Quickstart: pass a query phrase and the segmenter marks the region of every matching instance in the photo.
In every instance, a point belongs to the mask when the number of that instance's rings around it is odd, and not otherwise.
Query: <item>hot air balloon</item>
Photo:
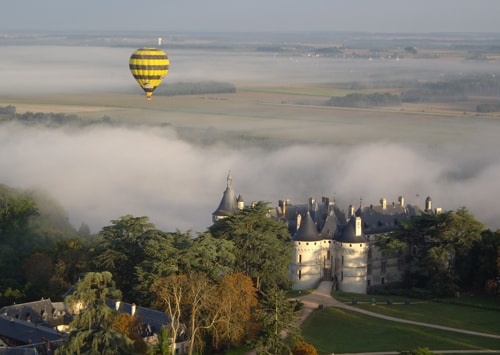
[[[146,47],[136,50],[131,56],[129,62],[129,67],[133,76],[145,92],[147,100],[151,100],[153,91],[159,86],[163,78],[167,75],[169,67],[169,60],[166,54],[161,50],[151,47]]]

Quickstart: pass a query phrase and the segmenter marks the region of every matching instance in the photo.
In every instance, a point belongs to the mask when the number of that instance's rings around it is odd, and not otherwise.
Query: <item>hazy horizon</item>
[[[382,32],[386,33],[403,32],[415,33],[448,32],[500,32],[500,25],[496,18],[500,10],[500,3],[495,0],[447,0],[433,1],[429,0],[413,1],[385,0],[376,1],[366,0],[351,1],[347,0],[333,0],[329,1],[313,0],[309,1],[289,0],[238,2],[227,0],[218,0],[211,2],[204,2],[200,0],[190,0],[174,3],[162,0],[151,0],[145,3],[129,0],[118,0],[75,2],[64,0],[54,0],[43,2],[36,0],[19,0],[3,3],[0,15],[0,31],[17,31],[21,30],[50,31],[56,30],[69,31],[170,31],[234,32],[331,31]]]

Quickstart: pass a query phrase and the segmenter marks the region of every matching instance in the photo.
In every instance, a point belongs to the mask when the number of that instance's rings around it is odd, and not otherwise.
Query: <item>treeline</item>
[[[500,112],[500,103],[481,103],[476,106],[476,112],[480,113],[499,112]]]
[[[50,127],[58,127],[64,125],[84,126],[101,123],[111,123],[111,119],[108,115],[94,120],[83,120],[74,114],[57,113],[49,112],[32,112],[16,113],[16,107],[12,105],[8,105],[6,106],[0,106],[0,113],[3,117],[0,116],[0,122],[16,121],[16,122],[28,125],[40,125]]]
[[[64,258],[63,254],[70,254],[72,247],[83,242],[79,237],[78,232],[71,226],[63,209],[58,203],[42,192],[35,190],[24,191],[10,188],[4,185],[0,185],[0,266],[2,273],[0,280],[0,305],[5,305],[17,302],[38,299],[43,296],[60,297],[62,290],[78,277],[81,270],[78,265],[79,261],[70,255]],[[58,280],[66,280],[63,284],[58,286]]]
[[[331,97],[325,104],[329,106],[364,108],[383,106],[396,106],[402,103],[443,102],[451,102],[466,101],[470,96],[479,97],[500,97],[500,79],[493,75],[484,75],[480,76],[473,76],[443,81],[419,83],[415,81],[388,82],[384,81],[379,83],[353,83],[341,85],[351,90],[364,90],[366,89],[377,90],[377,88],[400,88],[401,94],[381,93],[377,92],[368,94],[355,93],[340,97]],[[482,103],[477,105],[476,112],[496,112],[500,110],[500,104],[494,103]]]
[[[202,82],[182,82],[170,83],[166,85],[160,86],[155,90],[155,95],[163,95],[167,96],[184,95],[212,94],[231,93],[235,93],[237,88],[233,84],[224,82],[208,81],[204,81]]]
[[[406,102],[453,102],[466,100],[468,96],[500,97],[500,79],[493,75],[480,75],[442,81],[417,84],[416,87],[406,90],[401,93],[401,101]]]
[[[366,94],[355,93],[340,97],[332,97],[327,101],[326,105],[331,106],[343,107],[364,108],[374,107],[381,106],[397,106],[401,104],[401,99],[399,95],[388,93],[376,93]]]

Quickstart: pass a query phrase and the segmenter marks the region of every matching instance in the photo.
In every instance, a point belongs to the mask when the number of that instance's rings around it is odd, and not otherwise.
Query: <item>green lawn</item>
[[[302,332],[306,341],[314,345],[317,349],[319,354],[342,353],[409,350],[419,347],[427,347],[433,350],[487,349],[500,349],[500,339],[494,339],[438,330],[430,328],[409,325],[379,319],[354,312],[333,308],[327,308],[322,311],[316,311],[303,323]]]
[[[466,295],[458,299],[447,299],[429,300],[409,299],[399,296],[387,296],[359,295],[336,292],[332,293],[336,299],[352,304],[352,299],[357,297],[358,301],[356,306],[374,312],[414,321],[425,322],[457,328],[494,334],[500,334],[500,322],[497,320],[500,315],[500,298],[496,297],[476,296],[472,296]],[[391,306],[386,303],[389,298],[394,302]],[[371,299],[376,299],[376,307],[371,304]],[[405,304],[406,300],[410,300],[410,304]]]

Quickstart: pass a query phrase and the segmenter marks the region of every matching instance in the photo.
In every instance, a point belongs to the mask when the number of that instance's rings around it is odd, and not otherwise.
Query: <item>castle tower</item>
[[[293,288],[298,290],[303,289],[315,288],[321,279],[321,244],[322,239],[318,232],[316,225],[309,211],[301,219],[300,226],[292,238],[293,248],[293,258],[290,267],[291,276],[293,283]]]
[[[367,268],[369,244],[367,239],[363,236],[361,228],[361,217],[357,216],[352,216],[348,222],[343,227],[336,236],[334,249],[335,259],[335,274],[337,281],[337,285],[338,289],[347,292],[361,293],[365,294],[367,291]]]
[[[227,178],[227,186],[224,192],[221,200],[218,207],[212,214],[212,220],[214,223],[217,221],[235,213],[239,210],[239,206],[242,202],[242,197],[240,201],[238,200],[232,186],[232,177],[229,171]]]

